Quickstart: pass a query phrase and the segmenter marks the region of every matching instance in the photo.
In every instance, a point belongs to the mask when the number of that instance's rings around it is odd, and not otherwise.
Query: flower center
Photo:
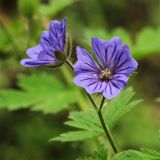
[[[111,80],[112,78],[111,68],[103,70],[98,74],[98,76],[99,78],[104,81]]]

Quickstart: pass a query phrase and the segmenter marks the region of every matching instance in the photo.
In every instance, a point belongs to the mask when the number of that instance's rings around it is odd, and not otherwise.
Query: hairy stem
[[[101,111],[105,100],[105,97],[103,97],[99,108],[97,111],[97,112],[99,118],[104,131],[109,141],[111,146],[112,146],[112,150],[113,149],[115,153],[118,153],[118,150],[112,136],[112,134],[111,134],[109,129],[105,123],[103,116]]]

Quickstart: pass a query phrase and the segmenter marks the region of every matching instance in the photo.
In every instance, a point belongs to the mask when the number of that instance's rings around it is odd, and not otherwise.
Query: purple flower
[[[138,64],[137,63],[131,56],[129,49],[127,45],[123,45],[120,38],[118,37],[112,37],[114,38],[110,41],[104,41],[98,38],[92,38],[92,48],[96,57],[97,61],[97,63],[84,48],[77,47],[77,54],[78,60],[74,66],[74,70],[76,74],[75,78],[73,80],[75,84],[84,88],[89,94],[98,93],[102,93],[105,98],[110,99],[111,99],[118,95],[121,90],[125,87],[128,80],[129,75],[136,70]]]
[[[59,62],[59,60],[57,60],[55,55],[55,51],[59,51],[60,52],[66,57],[64,49],[65,48],[66,28],[66,20],[65,18],[61,21],[63,22],[56,21],[58,20],[51,21],[49,29],[49,31],[44,31],[41,36],[40,41],[40,43],[36,46],[32,48],[29,48],[26,52],[29,57],[30,58],[24,59],[21,62],[21,64],[27,67],[35,67],[39,66],[52,64],[56,62]]]

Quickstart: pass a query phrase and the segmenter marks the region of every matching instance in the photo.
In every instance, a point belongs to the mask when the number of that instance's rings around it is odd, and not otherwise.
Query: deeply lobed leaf
[[[94,155],[92,156],[81,156],[76,159],[77,160],[107,160],[108,154],[108,150],[102,143],[98,148],[98,150],[94,152]]]
[[[71,104],[78,101],[78,94],[77,90],[72,90],[64,86],[64,84],[56,79],[56,78],[50,75],[46,74],[42,74],[40,75],[20,76],[18,79],[18,85],[20,86],[21,90],[13,90],[15,89],[9,90],[4,90],[0,91],[0,108],[6,108],[10,110],[15,110],[23,108],[30,108],[35,111],[41,111],[45,113],[56,113],[67,107]]]
[[[90,138],[97,136],[98,136],[104,133],[100,122],[97,114],[95,110],[88,110],[90,111],[76,112],[71,112],[68,117],[70,119],[69,120],[65,122],[65,124],[72,127],[76,129],[77,130],[61,134],[57,137],[51,139],[51,141],[63,141],[61,142],[68,141],[77,141]],[[134,93],[132,88],[128,88],[122,92],[117,98],[109,103],[108,104],[106,107],[108,109],[104,110],[103,116],[105,120],[107,125],[111,128],[113,128],[118,121],[123,115],[129,111],[140,102],[141,102],[141,100],[137,100],[131,101],[135,93]]]
[[[141,149],[141,151],[130,150],[126,151],[116,154],[113,158],[113,160],[159,160],[160,158],[160,153],[156,151],[147,149]]]
[[[117,122],[124,114],[128,112],[134,107],[142,101],[143,100],[135,100],[131,101],[131,100],[135,94],[135,93],[131,87],[130,87],[126,89],[121,92],[122,93],[118,95],[117,98],[116,98],[112,101],[111,101],[107,104],[106,109],[104,113],[104,115],[106,122],[110,128],[113,128]]]

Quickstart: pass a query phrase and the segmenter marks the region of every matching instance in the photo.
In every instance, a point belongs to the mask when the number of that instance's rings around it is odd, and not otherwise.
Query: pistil
[[[112,76],[111,69],[104,69],[106,70],[102,70],[99,74],[100,75],[98,75],[101,80],[106,81],[112,79]]]

